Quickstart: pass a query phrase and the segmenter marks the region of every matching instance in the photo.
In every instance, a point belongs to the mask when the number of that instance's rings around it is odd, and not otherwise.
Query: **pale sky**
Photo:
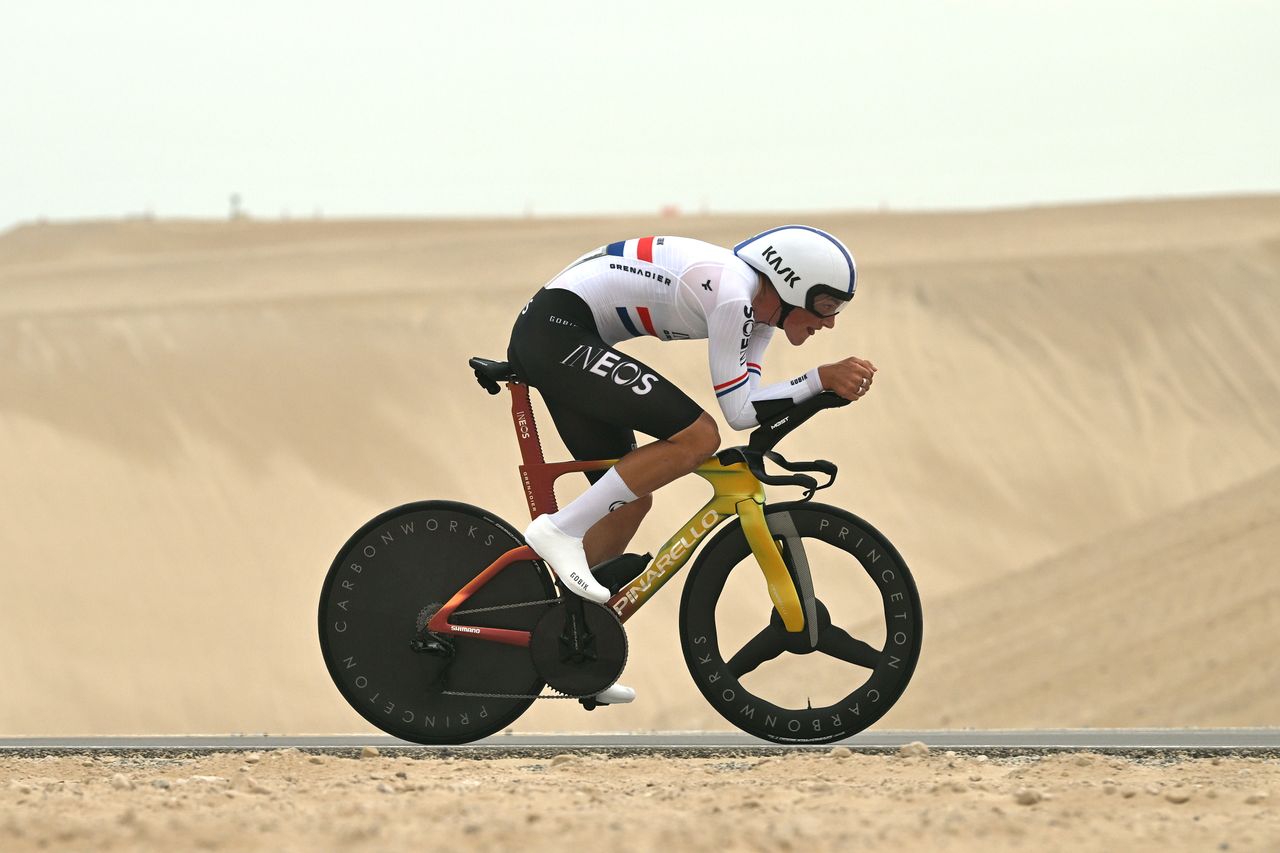
[[[1280,190],[1280,2],[1175,0],[794,2],[344,2],[293,0],[194,2],[0,0],[0,230],[20,221],[136,215],[223,217],[235,191],[253,216],[494,215],[653,212],[668,204],[689,211],[966,208],[1102,199]]]

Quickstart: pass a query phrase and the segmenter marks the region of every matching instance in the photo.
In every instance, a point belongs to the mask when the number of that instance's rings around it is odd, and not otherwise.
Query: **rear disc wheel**
[[[449,501],[423,501],[396,507],[366,523],[340,550],[325,580],[319,604],[319,640],[329,673],[344,698],[366,720],[393,737],[424,744],[462,744],[494,734],[510,725],[529,707],[544,686],[527,649],[453,634],[437,643],[423,643],[422,627],[433,612],[502,554],[525,543],[519,533],[501,519],[477,507]],[[543,563],[525,560],[508,566],[463,605],[462,611],[554,599],[557,592]],[[453,624],[531,631],[550,604],[533,604],[455,615]]]

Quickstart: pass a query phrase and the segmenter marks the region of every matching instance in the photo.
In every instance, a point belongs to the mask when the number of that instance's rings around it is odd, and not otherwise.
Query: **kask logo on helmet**
[[[798,273],[794,272],[790,266],[783,267],[784,261],[781,255],[771,244],[761,253],[766,264],[774,269],[788,286],[794,287],[801,279]]]
[[[619,386],[629,387],[636,395],[647,395],[658,380],[657,376],[644,370],[640,365],[623,359],[619,354],[603,348],[594,348],[587,345],[578,345],[561,363],[567,366],[576,367],[598,376],[610,379]]]

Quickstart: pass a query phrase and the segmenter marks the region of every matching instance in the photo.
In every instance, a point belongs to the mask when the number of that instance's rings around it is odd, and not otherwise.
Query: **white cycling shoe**
[[[546,514],[534,518],[524,533],[525,541],[539,556],[547,562],[554,572],[567,587],[589,601],[605,604],[611,596],[610,590],[594,578],[588,566],[581,539],[562,532]]]
[[[595,696],[595,701],[602,705],[607,704],[624,704],[632,702],[636,696],[636,692],[633,688],[623,685],[615,684]]]

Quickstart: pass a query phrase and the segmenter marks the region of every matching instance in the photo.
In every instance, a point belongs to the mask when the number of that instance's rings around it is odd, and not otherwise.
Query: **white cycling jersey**
[[[823,391],[816,367],[788,381],[760,387],[763,356],[774,328],[755,321],[751,304],[758,287],[758,274],[730,250],[688,237],[650,236],[612,243],[586,254],[567,267],[545,285],[549,289],[565,289],[581,297],[591,309],[601,337],[609,346],[646,334],[664,341],[707,339],[711,382],[727,422],[735,429],[747,429],[760,423],[756,404],[771,401],[801,402]]]

